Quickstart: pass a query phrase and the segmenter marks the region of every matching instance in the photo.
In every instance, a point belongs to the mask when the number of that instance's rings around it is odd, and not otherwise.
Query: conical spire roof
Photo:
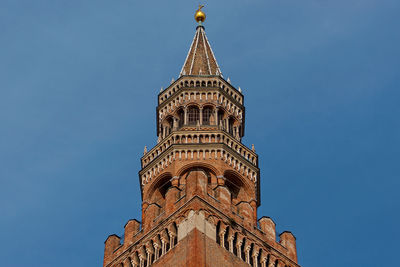
[[[179,76],[186,75],[218,75],[222,76],[222,74],[215,57],[205,33],[203,26],[198,26],[193,40],[181,71]]]

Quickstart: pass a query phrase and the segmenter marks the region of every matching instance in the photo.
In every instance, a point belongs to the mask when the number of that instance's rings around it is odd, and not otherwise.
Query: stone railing
[[[235,170],[240,173],[251,181],[257,183],[258,168],[256,166],[256,161],[252,162],[248,161],[243,161],[239,154],[233,151],[222,144],[214,144],[212,145],[206,145],[200,148],[196,146],[190,146],[178,145],[171,147],[163,152],[151,165],[147,165],[140,173],[142,185],[149,183],[155,177],[176,160],[200,160],[213,159],[217,160],[219,159],[225,162]]]
[[[144,168],[157,158],[166,150],[170,147],[175,144],[208,144],[215,143],[213,144],[221,143],[225,144],[230,148],[240,155],[250,163],[257,168],[257,154],[238,141],[227,134],[223,132],[212,131],[208,132],[201,132],[191,131],[190,133],[183,131],[181,132],[174,132],[164,139],[157,145],[143,156],[141,160],[142,164],[142,168]]]
[[[210,78],[198,78],[183,76],[179,80],[172,83],[169,87],[162,91],[159,95],[159,104],[162,104],[172,96],[183,88],[188,88],[188,87],[192,89],[202,87],[202,88],[209,87],[214,87],[222,89],[225,93],[233,99],[237,101],[241,104],[243,104],[243,95],[239,92],[232,86],[229,83],[217,76]]]
[[[158,111],[160,121],[172,114],[178,109],[192,103],[203,105],[212,105],[218,107],[223,107],[230,116],[234,116],[240,121],[242,120],[244,107],[241,105],[239,106],[230,99],[223,94],[217,91],[204,91],[204,92],[197,90],[190,89],[182,91],[179,95],[177,95],[167,103],[159,106]]]

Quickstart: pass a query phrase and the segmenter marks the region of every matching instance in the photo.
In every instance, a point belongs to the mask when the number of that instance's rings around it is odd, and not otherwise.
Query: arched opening
[[[220,245],[221,245],[221,242],[219,234],[221,225],[221,221],[220,220],[217,224],[216,229],[216,243]]]
[[[178,120],[179,127],[182,127],[184,124],[184,111],[183,109],[179,109],[177,112],[178,118],[179,122]]]
[[[203,119],[203,125],[210,125],[211,123],[213,112],[212,108],[210,107],[205,107],[203,110],[203,116],[202,121]]]
[[[218,114],[217,118],[218,116],[218,120],[217,124],[222,126],[223,124],[224,115],[224,111],[222,110],[218,110]]]
[[[232,204],[236,205],[239,201],[247,201],[249,200],[252,193],[248,187],[246,185],[240,176],[240,175],[233,171],[228,171],[224,172],[225,181],[225,185],[229,190],[231,192],[231,196]]]
[[[172,186],[171,181],[172,175],[168,174],[159,179],[156,183],[152,185],[148,195],[148,199],[144,199],[151,203],[158,203],[160,206],[164,206],[165,200],[165,196],[168,189]]]
[[[167,117],[166,122],[164,128],[165,126],[165,136],[169,135],[172,131],[173,127],[173,120],[174,120],[172,116],[168,116],[170,117]]]
[[[230,117],[228,121],[228,132],[233,135],[234,133],[233,124],[234,126],[234,118]]]
[[[196,125],[200,118],[199,117],[199,110],[196,106],[192,106],[188,108],[188,124],[191,125]]]

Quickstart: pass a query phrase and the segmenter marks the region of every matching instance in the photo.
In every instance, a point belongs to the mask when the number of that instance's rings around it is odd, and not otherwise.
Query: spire
[[[222,74],[215,57],[205,33],[204,28],[201,23],[205,18],[205,14],[201,10],[200,6],[197,11],[195,17],[199,24],[197,27],[196,32],[188,53],[180,74],[180,76],[185,75],[218,75],[222,76]],[[199,12],[201,12],[204,17],[200,17]]]

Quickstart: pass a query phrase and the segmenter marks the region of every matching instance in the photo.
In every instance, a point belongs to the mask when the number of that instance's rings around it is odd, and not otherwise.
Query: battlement
[[[279,235],[280,239],[276,241],[275,224],[270,217],[263,217],[258,220],[259,224],[251,228],[239,223],[234,220],[208,202],[196,195],[187,202],[183,204],[174,212],[162,220],[152,228],[145,231],[141,228],[140,222],[136,220],[129,220],[125,226],[124,240],[122,244],[120,236],[110,235],[105,242],[105,249],[104,266],[132,266],[151,266],[161,260],[171,250],[185,240],[195,230],[203,234],[210,242],[214,242],[240,260],[254,267],[266,266],[271,262],[279,262],[287,266],[297,266],[296,240],[291,232],[285,231]]]

